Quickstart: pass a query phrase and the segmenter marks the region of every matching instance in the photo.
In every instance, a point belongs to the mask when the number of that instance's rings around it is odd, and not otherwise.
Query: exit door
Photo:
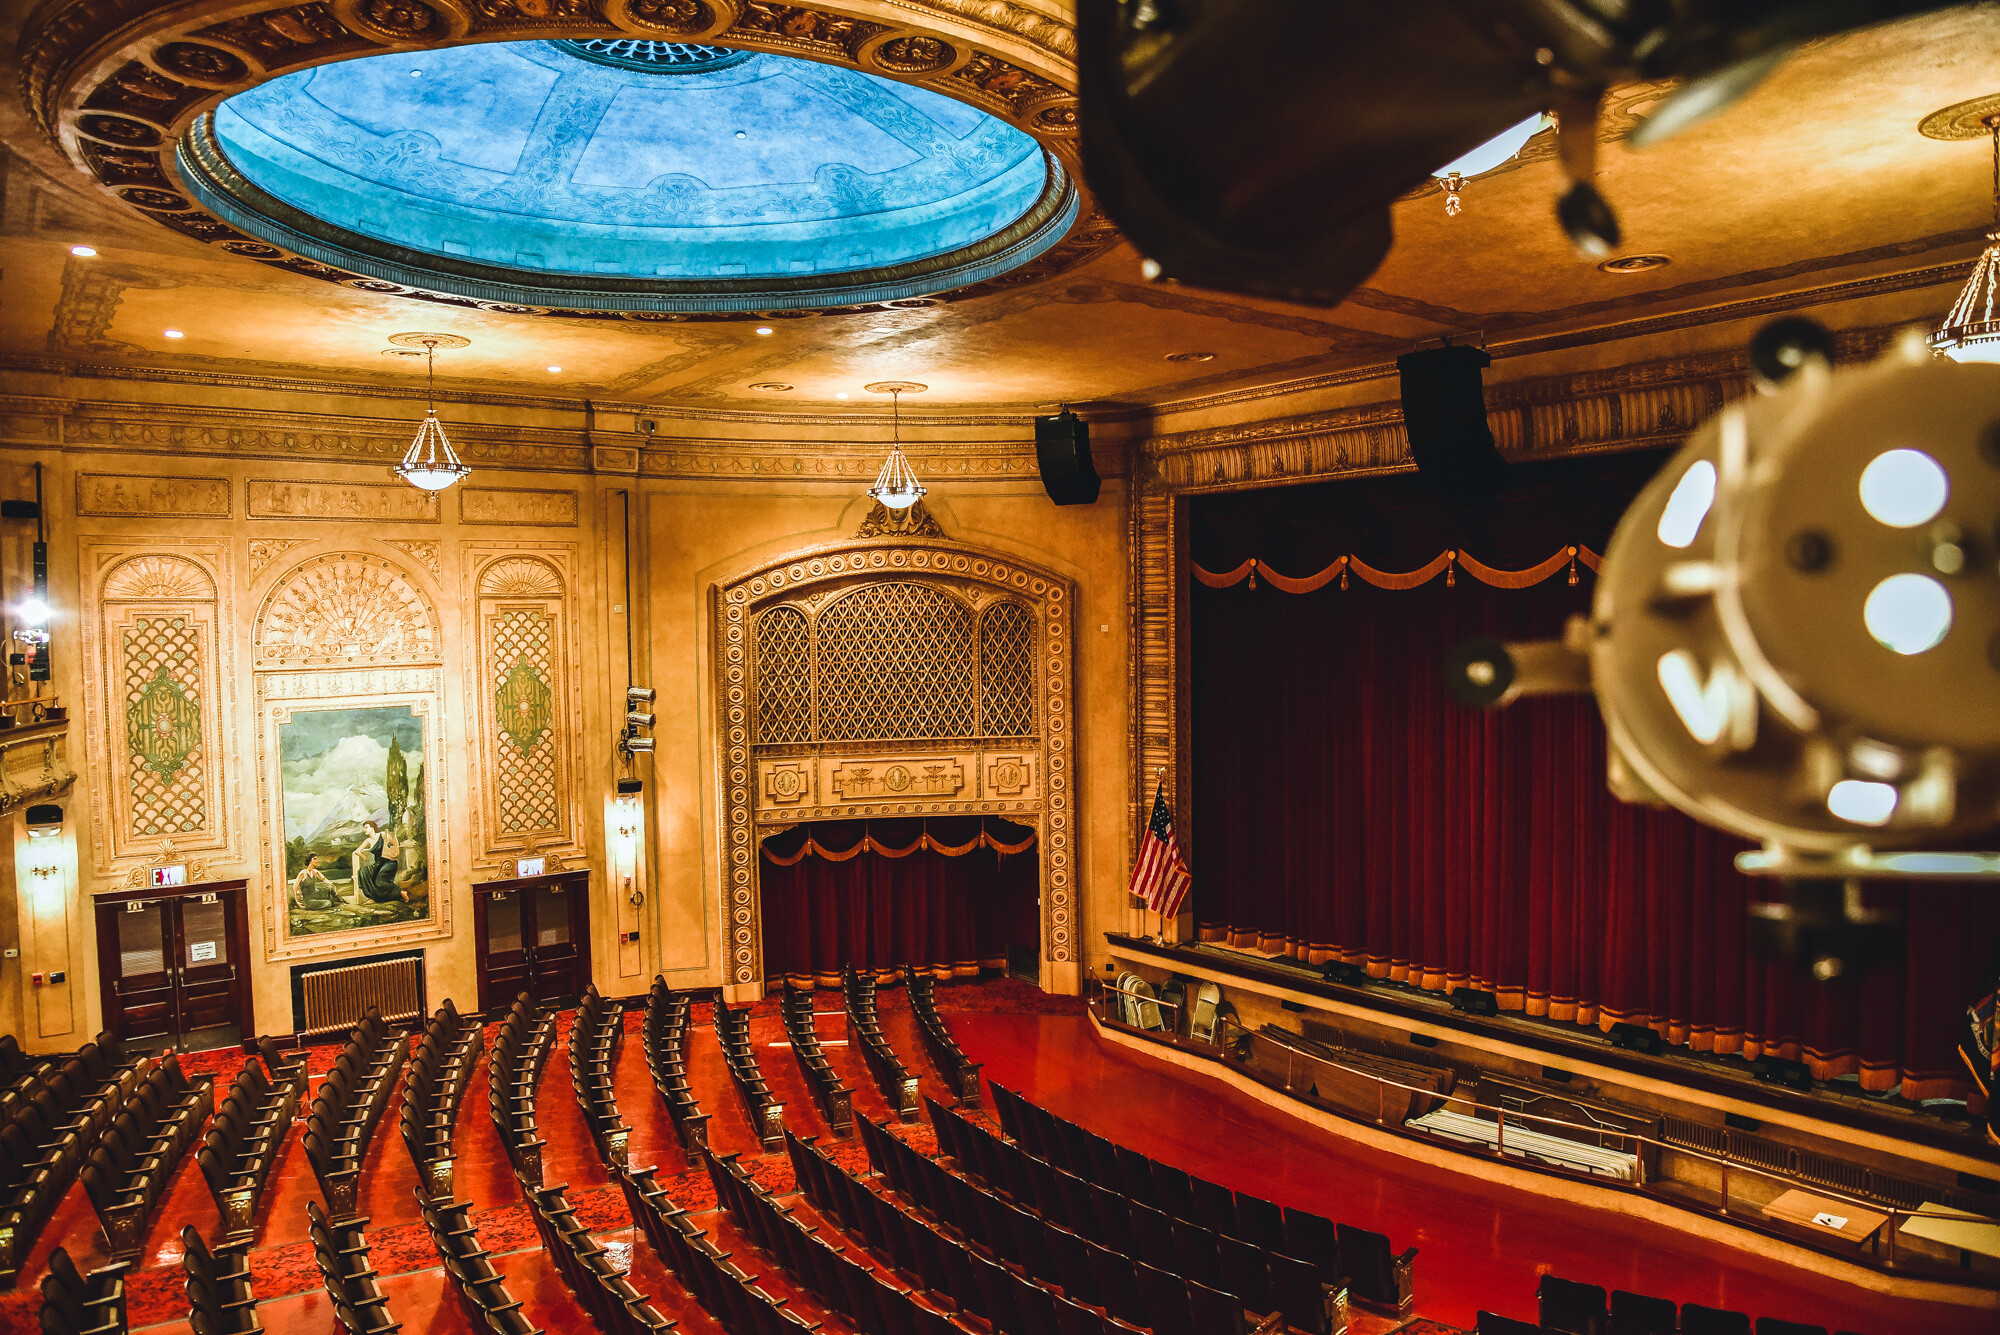
[[[95,904],[101,997],[106,1028],[117,1037],[147,1046],[170,1046],[191,1050],[234,1045],[254,1029],[248,984],[245,882],[239,880],[186,887],[165,893],[154,891],[98,897]]]
[[[485,883],[475,886],[475,931],[478,943],[479,1003],[483,1012],[506,1008],[524,990],[536,1001],[572,1005],[590,979],[589,932],[589,872],[583,872]]]

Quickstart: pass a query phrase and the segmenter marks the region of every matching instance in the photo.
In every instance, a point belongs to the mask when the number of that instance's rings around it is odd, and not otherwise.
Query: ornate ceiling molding
[[[258,9],[225,0],[50,0],[25,24],[17,54],[25,103],[44,135],[126,209],[195,239],[271,267],[364,290],[457,307],[575,319],[696,321],[780,318],[786,309],[727,311],[617,310],[477,298],[430,290],[246,235],[198,203],[184,175],[177,148],[208,112],[229,95],[306,66],[388,52],[432,49],[467,43],[552,38],[666,38],[802,57],[918,85],[976,107],[1034,137],[1071,181],[1078,176],[1072,35],[1060,16],[1008,0],[851,0],[838,11],[749,0],[320,0]],[[950,300],[1040,281],[1092,257],[1116,240],[1115,229],[1083,197],[1062,240],[1020,268],[950,292]],[[939,293],[814,310],[832,315],[934,303]],[[980,44],[989,35],[1006,53]]]

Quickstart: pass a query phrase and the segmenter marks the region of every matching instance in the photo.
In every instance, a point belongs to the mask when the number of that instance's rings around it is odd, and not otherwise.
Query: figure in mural
[[[357,707],[295,708],[279,726],[286,873],[295,880],[288,908],[288,934],[293,937],[377,929],[431,917],[424,812],[427,804],[424,721],[407,704]]]
[[[296,906],[307,909],[330,909],[337,903],[337,894],[333,882],[319,866],[318,854],[309,854],[304,866],[298,873],[293,885],[293,898]]]
[[[371,901],[378,903],[409,900],[409,893],[397,884],[400,850],[397,840],[387,829],[378,828],[376,820],[363,821],[364,837],[351,856],[354,878],[362,893]]]

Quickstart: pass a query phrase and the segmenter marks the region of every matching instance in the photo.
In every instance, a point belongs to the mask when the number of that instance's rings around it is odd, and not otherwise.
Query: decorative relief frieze
[[[81,473],[77,474],[77,513],[84,516],[142,517],[228,518],[231,513],[231,485],[227,478],[187,477]]]
[[[949,799],[958,797],[965,789],[965,758],[925,756],[914,757],[895,756],[838,761],[830,765],[828,787],[844,803],[866,803],[884,800],[931,798]]]
[[[442,574],[442,542],[435,540],[400,540],[390,539],[385,544],[409,555],[435,578]]]
[[[798,805],[813,800],[812,765],[797,761],[768,761],[760,764],[761,790],[764,805],[780,807]]]
[[[308,539],[254,539],[249,544],[250,572],[253,582],[267,568],[287,551],[307,543]]]
[[[462,487],[458,490],[461,523],[521,526],[575,526],[579,521],[579,503],[577,495],[570,491]]]
[[[252,641],[256,667],[327,667],[434,662],[441,656],[435,611],[400,569],[381,557],[342,551],[310,559],[287,573],[266,597],[258,613]]]
[[[366,520],[412,523],[439,523],[438,497],[401,483],[389,484],[329,482],[305,482],[253,479],[248,482],[248,516],[254,519],[334,520],[347,521]]]

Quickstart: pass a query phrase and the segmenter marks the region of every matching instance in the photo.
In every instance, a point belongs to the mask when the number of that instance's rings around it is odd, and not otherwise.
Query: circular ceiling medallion
[[[635,39],[587,39],[583,40],[557,40],[554,45],[586,60],[616,68],[632,69],[661,74],[680,74],[725,69],[749,60],[756,53],[687,42]]]
[[[469,346],[470,340],[454,334],[425,332],[400,332],[388,336],[388,341],[398,347],[422,350],[427,348],[446,349],[463,348]]]
[[[2000,118],[2000,92],[1968,100],[1939,109],[1923,118],[1918,127],[1921,134],[1928,138],[1947,141],[1988,137],[1992,133],[1995,120]]]
[[[922,383],[903,381],[882,381],[867,384],[862,387],[868,392],[880,394],[919,393],[927,391],[928,385]]]
[[[1187,351],[1167,355],[1166,360],[1179,363],[1194,363],[1205,362],[1213,360],[1215,355],[1211,352],[1201,351]]]
[[[747,387],[753,390],[768,392],[788,392],[794,389],[793,385],[780,382],[754,382]]]
[[[1626,275],[1646,272],[1664,267],[1671,263],[1670,257],[1657,254],[1645,254],[1613,258],[1598,264],[1599,270],[1608,274]]]

